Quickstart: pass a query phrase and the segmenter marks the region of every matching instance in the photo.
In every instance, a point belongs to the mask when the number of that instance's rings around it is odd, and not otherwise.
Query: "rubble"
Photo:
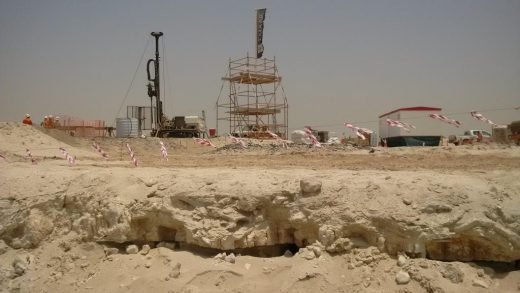
[[[144,244],[142,247],[141,251],[140,252],[141,255],[146,255],[148,254],[150,250],[150,246],[148,244]]]
[[[13,260],[12,265],[13,269],[16,276],[19,276],[24,275],[28,268],[28,262],[22,257],[18,256]]]
[[[131,245],[127,246],[126,249],[126,253],[129,254],[137,254],[139,250],[137,246],[138,245]]]
[[[322,182],[314,178],[305,178],[300,180],[300,188],[303,196],[308,196],[320,194],[322,186]]]
[[[449,280],[453,283],[457,284],[463,282],[464,278],[464,274],[456,265],[452,264],[443,264],[440,269],[440,272],[443,277]]]
[[[230,253],[229,255],[225,256],[224,260],[229,263],[235,263],[235,261],[236,257],[235,257],[234,253]]]
[[[404,271],[399,271],[396,275],[395,280],[397,284],[401,285],[408,284],[410,281],[410,277],[408,273]]]
[[[106,256],[108,256],[112,255],[117,254],[119,253],[119,249],[114,247],[105,247],[104,250]]]
[[[482,280],[478,279],[473,279],[472,282],[473,286],[478,287],[485,288],[485,289],[489,288],[489,284],[486,282]]]
[[[403,267],[407,262],[406,257],[404,255],[400,254],[399,253],[397,261],[397,265],[400,267]]]

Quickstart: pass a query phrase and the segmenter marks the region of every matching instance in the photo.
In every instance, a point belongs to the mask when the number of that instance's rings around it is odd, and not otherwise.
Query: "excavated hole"
[[[478,266],[479,267],[487,267],[491,268],[498,274],[506,274],[510,272],[520,270],[520,260],[516,260],[518,261],[509,262],[505,262],[483,261],[478,261],[470,262],[470,264],[474,264]]]
[[[299,251],[300,247],[293,243],[264,246],[260,246],[247,248],[243,248],[231,250],[223,250],[212,248],[204,247],[183,242],[169,241],[167,243],[175,244],[175,251],[186,251],[205,258],[211,258],[220,253],[224,252],[227,254],[234,253],[235,255],[250,256],[262,258],[268,258],[284,256],[285,252],[289,251],[294,255]],[[520,260],[509,262],[483,261],[465,261],[470,265],[482,268],[483,267],[488,267],[493,269],[495,273],[500,275],[509,273],[510,272],[520,270]],[[151,248],[156,248],[161,241],[137,241],[121,243],[113,242],[106,242],[100,241],[99,244],[109,247],[114,247],[119,249],[120,253],[125,254],[126,247],[132,244],[137,245],[141,249],[143,245],[148,244]],[[439,261],[445,263],[447,263],[458,260],[444,260],[434,259],[428,256],[424,259]],[[417,255],[407,255],[412,258],[422,258]]]
[[[187,251],[203,257],[213,257],[218,254],[224,252],[227,254],[233,253],[236,255],[249,256],[267,258],[283,256],[287,250],[293,254],[297,253],[300,248],[295,244],[283,244],[236,249],[232,250],[223,250],[212,248],[204,247],[183,242],[175,242],[171,241],[170,243],[175,244],[175,251]],[[124,254],[127,246],[134,244],[138,246],[140,250],[145,243],[155,249],[160,242],[154,241],[135,241],[131,242],[126,242],[122,243],[112,242],[99,242],[97,243],[105,246],[117,248]]]
[[[298,245],[292,244],[282,244],[266,246],[260,246],[247,248],[243,248],[231,250],[221,250],[212,248],[208,248],[190,244],[180,243],[175,247],[179,247],[179,250],[188,251],[201,256],[206,257],[212,257],[220,253],[224,252],[227,254],[233,253],[236,255],[249,256],[267,258],[283,256],[288,249],[294,255],[299,249]]]

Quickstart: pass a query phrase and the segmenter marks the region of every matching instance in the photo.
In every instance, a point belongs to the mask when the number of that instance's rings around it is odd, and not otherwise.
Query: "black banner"
[[[261,58],[263,54],[264,50],[263,41],[263,33],[265,16],[266,12],[266,8],[262,9],[257,9],[256,22],[256,49],[257,55],[256,53],[257,58]]]

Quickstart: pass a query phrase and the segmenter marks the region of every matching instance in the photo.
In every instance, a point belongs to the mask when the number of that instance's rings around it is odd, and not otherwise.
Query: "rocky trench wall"
[[[89,190],[73,193],[63,192],[52,195],[49,199],[30,206],[25,206],[18,201],[3,202],[4,206],[9,205],[0,221],[0,238],[14,248],[34,248],[47,238],[75,232],[82,241],[139,242],[172,241],[222,250],[228,250],[284,244],[294,244],[302,248],[319,241],[329,253],[345,253],[354,248],[373,246],[392,255],[403,252],[413,257],[427,257],[432,259],[469,261],[480,260],[509,262],[520,259],[519,216],[507,214],[499,207],[487,207],[478,213],[431,203],[414,220],[385,210],[371,213],[365,210],[351,208],[348,203],[331,200],[334,196],[321,197],[322,188],[320,180],[302,179],[299,187],[292,191],[285,190],[269,194],[259,192],[257,196],[212,192],[155,190],[139,199],[125,201]]]

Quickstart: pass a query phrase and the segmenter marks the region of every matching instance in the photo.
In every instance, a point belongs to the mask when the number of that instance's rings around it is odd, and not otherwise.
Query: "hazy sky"
[[[66,114],[87,119],[103,119],[112,125],[115,118],[126,115],[126,105],[148,105],[145,67],[142,63],[122,111],[117,114],[152,30],[165,32],[166,81],[166,116],[196,115],[203,109],[207,111],[209,128],[215,125],[215,106],[229,57],[235,58],[253,54],[255,8],[267,7],[264,35],[265,57],[275,56],[289,103],[290,130],[308,125],[339,132],[343,122],[375,121],[357,125],[377,129],[377,115],[400,107],[421,106],[442,107],[444,113],[458,113],[479,110],[511,108],[499,111],[481,111],[484,115],[498,123],[506,123],[520,119],[520,111],[511,109],[520,105],[520,0],[454,0],[264,1],[238,1],[34,0],[0,0],[0,121],[22,121],[24,113],[32,113],[33,120],[40,121],[45,114]],[[475,121],[468,114],[450,115],[466,124],[463,128],[490,128]],[[144,59],[152,58],[153,46],[149,46]],[[450,127],[453,133],[463,132]]]

